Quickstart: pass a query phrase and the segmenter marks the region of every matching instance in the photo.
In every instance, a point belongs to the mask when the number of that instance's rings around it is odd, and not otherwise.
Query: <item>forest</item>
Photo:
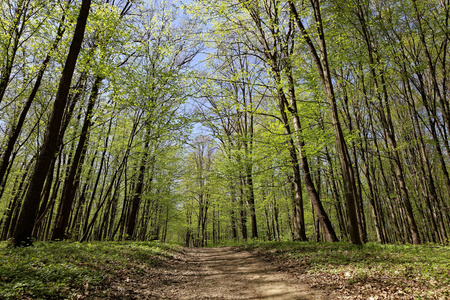
[[[226,241],[299,241],[398,244],[448,244],[450,233],[450,87],[450,33],[449,29],[450,1],[446,0],[331,0],[327,1],[269,0],[198,0],[179,2],[166,0],[3,0],[0,5],[0,238],[18,246],[30,246],[36,241],[165,241],[196,247],[218,245]]]

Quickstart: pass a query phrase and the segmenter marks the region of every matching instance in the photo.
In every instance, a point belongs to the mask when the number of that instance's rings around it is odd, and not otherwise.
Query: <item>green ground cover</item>
[[[177,251],[178,246],[153,242],[92,242],[88,243],[54,242],[36,242],[34,247],[20,248],[7,247],[6,241],[0,245],[0,299],[59,299],[74,298],[78,295],[83,295],[103,289],[107,282],[115,277],[120,276],[124,271],[138,273],[141,266],[157,266],[162,261],[170,259],[172,252]]]
[[[302,282],[308,284],[313,288],[324,290],[332,295],[347,296],[353,299],[450,299],[450,248],[436,245],[383,245],[371,243],[361,247],[345,243],[273,242],[250,241],[244,244],[228,244],[244,250],[254,251],[279,266],[280,270],[289,271]],[[156,242],[92,242],[88,243],[64,242],[37,242],[34,247],[22,248],[10,248],[4,241],[0,246],[0,299],[54,299],[83,298],[90,294],[98,297],[110,295],[111,282],[128,278],[145,279],[145,274],[150,268],[163,265],[167,268],[176,254],[183,250],[181,246]]]
[[[383,245],[375,243],[369,243],[363,246],[357,246],[346,243],[277,242],[261,242],[253,241],[242,247],[247,250],[253,250],[272,259],[276,259],[280,265],[295,272],[306,273],[318,281],[314,284],[319,288],[333,289],[354,295],[361,295],[362,299],[406,298],[417,299],[450,299],[450,247],[435,245]]]

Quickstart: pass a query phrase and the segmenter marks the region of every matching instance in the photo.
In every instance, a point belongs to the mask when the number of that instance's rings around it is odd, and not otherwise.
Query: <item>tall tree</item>
[[[317,30],[319,52],[311,37],[311,34],[304,25],[298,12],[296,5],[293,0],[288,0],[290,9],[294,19],[301,32],[302,36],[309,48],[321,79],[326,97],[330,106],[334,136],[341,166],[341,172],[343,177],[344,187],[344,196],[348,213],[348,224],[351,242],[355,244],[363,244],[361,213],[358,208],[360,200],[358,196],[356,187],[357,183],[349,153],[342,129],[337,104],[337,100],[335,96],[329,63],[327,53],[327,49],[319,0],[312,0],[311,2],[315,23],[313,26]]]
[[[40,151],[22,207],[13,236],[15,246],[28,246],[32,245],[32,233],[40,201],[40,197],[46,176],[49,171],[50,164],[55,155],[59,145],[57,143],[60,129],[67,102],[70,86],[78,57],[80,52],[91,4],[91,0],[83,0],[80,9],[71,45],[61,77],[53,108],[52,115],[47,128],[43,145]]]

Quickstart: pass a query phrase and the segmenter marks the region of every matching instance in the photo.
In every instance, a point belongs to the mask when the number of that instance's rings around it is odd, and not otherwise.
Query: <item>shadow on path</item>
[[[247,251],[238,251],[232,248],[185,248],[184,254],[173,260],[169,261],[159,268],[143,268],[141,277],[135,278],[126,278],[121,281],[114,281],[107,299],[187,299],[191,300],[206,299],[269,299],[288,300],[327,299],[324,293],[303,284],[288,274],[277,270],[277,266],[270,263]]]
[[[238,251],[232,248],[187,248],[185,260],[188,266],[189,271],[196,270],[192,275],[191,279],[186,285],[186,294],[180,295],[180,299],[300,299],[324,299],[322,295],[315,293],[294,280],[290,275],[277,271],[276,267],[258,257],[254,254],[244,251]]]

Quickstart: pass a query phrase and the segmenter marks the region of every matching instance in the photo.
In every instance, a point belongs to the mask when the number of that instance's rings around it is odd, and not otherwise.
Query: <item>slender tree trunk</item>
[[[331,242],[339,241],[329,218],[321,202],[319,194],[314,185],[312,178],[308,160],[304,154],[305,142],[298,137],[302,135],[302,130],[300,120],[298,116],[295,94],[293,78],[291,74],[288,73],[287,78],[288,79],[290,106],[288,104],[283,92],[282,91],[278,93],[282,94],[282,98],[287,108],[291,113],[295,131],[295,137],[301,166],[303,173],[303,178],[308,193],[321,226],[322,226],[326,241]],[[281,78],[277,79],[281,81]]]
[[[15,193],[12,194],[16,195],[11,199],[7,209],[4,216],[4,220],[2,232],[0,240],[5,240],[10,237],[10,233],[14,231],[15,223],[11,221],[13,221],[13,217],[14,213],[20,210],[21,195],[22,196],[28,173],[24,171],[21,176],[21,179],[17,178],[16,185],[18,181],[19,183],[16,188],[14,188]],[[25,170],[34,162],[34,157],[26,166],[25,164]]]
[[[301,192],[297,194],[294,180],[292,177],[291,182],[291,192],[292,214],[292,220],[293,226],[292,230],[293,234],[293,241],[307,241],[305,230],[304,219],[303,200],[303,196]]]
[[[88,223],[91,206],[94,200],[95,193],[92,194],[92,198],[90,203],[88,209],[85,219],[83,234],[81,241],[84,241],[88,239],[91,233],[91,231],[103,206],[106,202],[113,188],[115,180],[119,181],[126,169],[127,162],[136,133],[139,121],[143,114],[139,114],[134,121],[133,127],[131,130],[129,138],[127,143],[127,147],[125,152],[116,170],[112,176],[110,184],[109,184],[105,194],[101,193],[100,198],[100,202],[97,207],[96,211],[94,213],[90,222]],[[98,175],[97,180],[95,186],[97,186],[101,171],[100,171]],[[102,159],[102,165],[105,157],[106,147]]]
[[[111,181],[108,186],[104,195],[101,195],[100,199],[101,200],[97,207],[96,211],[94,213],[90,222],[85,224],[85,229],[82,237],[80,241],[82,242],[87,240],[91,234],[91,230],[92,230],[97,220],[97,218],[104,205],[111,195],[112,190],[116,181],[120,181],[122,175],[124,171],[126,162],[129,155],[132,139],[130,137],[130,143],[119,165],[114,173],[111,178]]]
[[[345,224],[345,217],[342,208],[340,197],[338,193],[338,189],[337,187],[336,180],[333,169],[333,164],[329,152],[328,148],[325,148],[325,152],[326,156],[329,166],[330,179],[331,185],[331,189],[334,200],[334,204],[341,234],[341,238],[343,237],[347,237],[348,235],[347,230]]]
[[[50,169],[53,170],[55,166],[57,160],[58,164],[56,168],[56,177],[53,171],[48,173],[47,176],[41,197],[41,204],[37,215],[36,220],[33,231],[33,237],[37,237],[37,232],[42,222],[46,221],[46,216],[49,210],[54,204],[57,198],[60,184],[60,177],[62,165],[64,164],[62,152],[59,153],[58,160],[55,159],[52,161]]]
[[[357,213],[359,230],[361,234],[363,242],[367,242],[367,232],[365,215],[363,207],[361,187],[362,187],[359,171],[358,173],[359,167],[357,152],[357,149],[353,140],[351,143],[351,147],[353,151],[354,171],[356,183],[357,199],[358,199],[356,209],[357,207]],[[342,89],[344,103],[343,108],[347,122],[347,127],[350,132],[354,132],[352,117],[354,114],[357,124],[359,118],[361,117],[356,105],[352,115],[350,112],[349,101],[346,84],[341,84],[341,91]],[[344,120],[345,123],[345,117]]]
[[[255,198],[253,186],[253,181],[252,172],[249,166],[247,169],[246,180],[246,182],[248,190],[247,194],[248,194],[247,202],[249,207],[250,217],[250,222],[252,234],[252,238],[258,238],[258,233],[256,217],[255,200]]]
[[[424,32],[422,22],[422,17],[419,11],[417,4],[417,0],[412,0],[418,27],[420,40],[424,50],[426,59],[428,65],[435,94],[439,100],[441,104],[442,112],[442,116],[444,120],[445,126],[448,131],[450,128],[450,112],[449,103],[448,99],[444,99],[438,84],[436,67],[431,56]],[[448,87],[444,86],[444,90]]]
[[[232,238],[235,240],[237,240],[238,236],[237,229],[237,223],[235,209],[234,210],[236,200],[235,197],[235,191],[234,187],[232,183],[230,183],[231,187],[230,188],[230,201],[232,205],[231,204],[230,213],[230,220],[231,224]]]
[[[12,128],[10,136],[9,136],[5,151],[1,157],[0,164],[0,183],[6,180],[5,174],[15,145],[24,125],[26,117],[31,106],[35,98],[40,86],[46,69],[51,58],[51,54],[55,51],[60,41],[65,30],[65,27],[63,26],[64,20],[64,15],[60,24],[54,41],[52,45],[51,49],[42,63],[39,69],[34,86],[20,114],[17,124]],[[3,184],[1,184],[0,189],[3,189]],[[0,195],[3,193],[0,191]]]
[[[143,155],[139,169],[138,177],[135,188],[131,204],[131,208],[127,223],[126,238],[129,239],[135,239],[135,228],[137,221],[138,212],[142,196],[144,184],[144,178],[146,173],[147,167],[146,169],[148,155],[149,145],[150,144],[149,137],[150,131],[145,138],[145,143],[143,151]]]
[[[56,217],[55,225],[51,240],[62,240],[67,238],[66,230],[69,223],[70,212],[71,213],[76,191],[80,181],[76,179],[79,178],[87,149],[86,144],[88,140],[88,132],[90,128],[95,103],[98,96],[99,86],[102,80],[102,77],[97,77],[94,82],[94,84],[90,95],[86,112],[85,120],[84,120],[81,133],[69,173],[65,180],[61,200]]]
[[[21,38],[25,29],[25,28],[30,1],[19,0],[17,3],[17,8],[15,11],[14,19],[11,25],[12,25],[9,31],[9,35],[8,48],[6,51],[6,61],[5,66],[1,69],[0,84],[0,104],[4,97],[8,84],[9,84],[12,71],[19,46]]]
[[[278,105],[280,112],[282,121],[284,125],[286,133],[291,134],[288,117],[287,118],[286,109],[289,110],[292,116],[295,132],[295,138],[297,146],[297,151],[299,156],[299,160],[303,173],[303,179],[314,209],[316,212],[320,223],[324,230],[325,236],[327,241],[332,242],[338,241],[337,237],[327,214],[324,209],[318,193],[313,183],[308,160],[303,153],[305,144],[299,137],[302,133],[301,123],[298,115],[294,88],[292,75],[288,71],[287,78],[288,79],[290,106],[281,85],[281,73],[276,66],[277,64],[274,57],[270,54],[267,55],[271,62],[272,68],[278,86]],[[293,161],[293,153],[291,153],[291,160],[294,166],[298,163]],[[291,136],[288,141],[294,146]],[[294,176],[299,171],[294,170]],[[265,52],[270,53],[270,50]]]
[[[185,245],[186,247],[190,247],[192,244],[192,228],[191,230],[192,222],[192,212],[188,211],[186,213],[186,226],[187,228],[185,238]]]
[[[339,118],[338,110],[328,63],[327,52],[323,27],[320,10],[320,5],[319,0],[312,0],[312,2],[317,29],[320,51],[320,57],[311,39],[309,34],[303,24],[292,0],[289,0],[289,6],[292,14],[302,34],[302,36],[309,47],[323,84],[324,90],[331,109],[331,115],[334,133],[336,141],[336,146],[341,166],[341,170],[343,178],[344,188],[344,198],[346,202],[349,232],[350,236],[350,241],[354,244],[363,244],[363,239],[362,234],[359,229],[361,227],[358,221],[358,211],[357,207],[359,201],[356,189],[356,182],[354,172],[347,147],[342,130]]]
[[[159,201],[148,198],[143,209],[142,220],[141,232],[140,237],[141,240],[145,240],[147,235],[148,229],[150,222],[153,204],[153,202]],[[151,160],[149,176],[147,187],[147,191],[149,192],[153,189],[152,184],[154,176],[155,164],[155,159]]]
[[[377,136],[376,132],[380,130],[374,128],[374,121],[372,115],[374,114],[370,113],[368,115],[370,131],[373,137],[373,143],[375,147],[376,157],[378,162],[379,170],[386,194],[387,202],[389,206],[390,217],[393,224],[394,225],[390,227],[393,229],[391,239],[398,241],[403,234],[401,233],[401,229],[399,221],[399,214],[395,212],[397,211],[394,206],[393,200],[391,196],[392,186],[387,179],[384,165],[381,158],[381,154]],[[363,94],[367,96],[367,91],[365,85],[363,74],[362,85]],[[370,108],[368,97],[364,96],[365,105]],[[371,166],[371,174],[375,174],[375,167],[373,163]],[[373,187],[376,188],[376,186]]]
[[[279,241],[280,239],[279,229],[278,218],[278,210],[275,195],[275,193],[271,199],[269,199],[269,205],[271,220],[271,230],[273,234],[274,240]]]
[[[15,246],[27,246],[32,245],[32,239],[31,237],[40,201],[40,196],[51,162],[54,157],[59,145],[57,144],[59,133],[61,127],[63,115],[67,104],[68,95],[79,52],[80,52],[90,8],[91,0],[83,0],[81,6],[72,42],[62,74],[58,90],[56,97],[52,114],[41,150],[37,159],[37,161],[22,208],[14,234],[14,242]]]
[[[398,186],[406,211],[413,243],[418,245],[420,242],[420,236],[414,216],[410,199],[406,188],[406,184],[403,169],[401,163],[400,156],[398,152],[397,143],[392,122],[388,97],[384,75],[382,70],[380,70],[378,75],[375,69],[375,65],[380,65],[378,56],[368,29],[362,7],[359,5],[358,17],[361,24],[369,58],[371,72],[373,77],[375,88],[375,92],[379,101],[379,113],[384,130],[390,146],[395,164],[396,175],[398,182]],[[378,78],[381,80],[381,89],[379,85]],[[383,97],[381,94],[382,91]]]
[[[267,206],[266,206],[264,210],[265,212],[265,221],[266,225],[267,237],[268,241],[272,241],[272,232],[270,224],[270,220],[271,218],[269,214]]]
[[[240,221],[241,236],[244,241],[247,240],[248,235],[247,234],[247,216],[245,208],[243,184],[244,180],[241,176],[240,180],[239,193]]]

